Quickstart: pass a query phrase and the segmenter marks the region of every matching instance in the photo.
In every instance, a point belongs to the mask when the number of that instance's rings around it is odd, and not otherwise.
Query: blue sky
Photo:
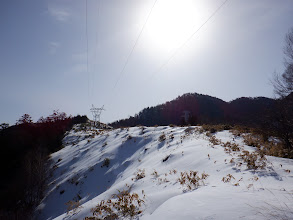
[[[242,96],[260,96],[273,97],[273,90],[269,80],[274,72],[283,72],[283,54],[284,38],[289,28],[293,27],[293,0],[250,0],[246,1],[230,0],[191,39],[187,40],[209,17],[224,1],[220,0],[97,0],[87,0],[87,28],[88,38],[86,38],[86,0],[1,0],[0,5],[0,103],[0,123],[7,122],[12,125],[25,113],[30,114],[36,122],[41,116],[46,116],[58,109],[72,115],[85,114],[91,118],[90,108],[93,103],[96,107],[105,106],[101,121],[110,122],[133,115],[145,107],[152,106],[171,100],[187,92],[194,92],[211,95],[229,101]],[[136,41],[136,45],[123,71],[123,67]]]

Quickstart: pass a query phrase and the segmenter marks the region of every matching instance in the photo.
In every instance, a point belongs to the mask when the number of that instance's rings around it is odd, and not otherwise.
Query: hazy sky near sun
[[[225,0],[87,0],[87,28],[86,24],[86,0],[1,0],[0,5],[0,123],[5,122],[12,124],[24,113],[30,114],[36,122],[41,116],[46,116],[58,109],[72,115],[85,114],[92,118],[89,110],[92,103],[97,107],[106,106],[101,119],[105,123],[133,115],[146,107],[163,103],[185,93],[194,92],[211,95],[229,101],[242,96],[260,96],[273,97],[272,87],[269,81],[273,73],[283,71],[283,54],[284,38],[289,28],[293,26],[293,0],[230,0],[197,32],[196,32]],[[126,63],[128,57],[133,48],[133,52]]]

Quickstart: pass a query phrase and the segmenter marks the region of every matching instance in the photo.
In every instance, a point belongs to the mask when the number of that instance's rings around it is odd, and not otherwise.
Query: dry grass
[[[218,139],[213,135],[209,137],[209,141],[214,145],[218,145],[222,144],[221,140]]]
[[[156,178],[160,177],[159,176],[158,172],[155,170],[154,171],[151,175],[152,175]]]
[[[103,200],[94,208],[92,209],[93,217],[86,217],[85,220],[98,220],[103,219],[112,220],[124,218],[131,218],[131,219],[138,215],[142,213],[141,206],[142,208],[142,204],[144,204],[144,200],[140,199],[137,193],[131,193],[127,190],[124,190],[119,192],[118,194],[112,194],[112,199],[106,200],[108,201]]]
[[[211,134],[221,131],[225,130],[229,130],[233,128],[231,127],[233,126],[227,125],[222,124],[214,125],[205,124],[201,126],[204,131],[207,132],[211,133]]]
[[[187,172],[185,171],[180,173],[180,177],[178,178],[178,182],[182,185],[187,187],[186,191],[190,191],[196,189],[201,185],[204,185],[204,180],[206,180],[209,175],[205,173],[203,173],[200,175],[198,175],[198,171],[191,171]]]
[[[245,162],[248,169],[252,169],[254,170],[259,169],[263,169],[265,168],[267,164],[267,160],[265,156],[260,152],[253,152],[251,153],[248,151],[243,150],[241,154],[239,155],[241,159]]]
[[[260,148],[261,144],[261,141],[263,144],[263,140],[262,142],[260,137],[259,136],[259,135],[243,134],[242,133],[243,140],[246,145],[258,148]]]
[[[160,135],[158,141],[161,142],[165,141],[166,139],[166,135],[164,133]]]
[[[275,198],[275,201],[279,201],[277,205],[274,205],[266,201],[263,202],[263,206],[259,207],[249,206],[255,209],[258,215],[265,217],[266,219],[270,219],[285,220],[293,219],[293,209],[291,204],[293,203],[293,198],[292,193],[289,192],[285,190],[287,193],[287,194],[283,196],[286,198],[285,202],[280,202],[278,198],[276,196],[272,191],[268,190]]]
[[[223,177],[222,180],[224,183],[232,182],[231,181],[233,178],[235,181],[235,177],[233,175],[229,174],[227,174],[226,177]]]
[[[73,201],[71,200],[66,203],[67,209],[67,214],[71,214],[72,215],[76,214],[77,211],[83,207],[80,205],[80,201],[79,200],[77,201]]]
[[[229,142],[225,142],[227,143],[223,143],[222,145],[224,148],[225,152],[230,154],[232,152],[239,152],[241,150],[238,144]]]
[[[135,174],[134,173],[135,177],[131,179],[133,180],[137,180],[141,179],[145,177],[145,169],[138,169],[138,170]]]
[[[235,137],[242,137],[246,145],[258,148],[259,151],[263,151],[263,153],[267,155],[280,157],[289,158],[293,158],[293,149],[291,150],[286,148],[284,144],[279,140],[276,138],[269,138],[269,137],[268,133],[264,131],[259,129],[255,129],[241,126],[235,126],[232,131],[232,132]]]
[[[187,127],[184,131],[187,135],[190,134],[194,131],[196,130],[192,127]]]
[[[253,136],[249,134],[245,134],[245,135],[242,134],[245,139],[244,140],[245,143],[250,145],[256,147],[256,151],[251,153],[249,151],[243,150],[243,147],[242,147],[237,144],[232,142],[228,142],[224,143],[220,140],[215,137],[215,135],[211,135],[209,138],[210,143],[211,141],[212,146],[216,145],[220,145],[224,147],[225,152],[230,155],[238,156],[242,161],[238,163],[238,166],[241,166],[242,164],[246,164],[247,168],[250,169],[256,170],[257,169],[264,169],[267,165],[267,160],[265,156],[269,152],[268,149],[273,149],[266,146],[272,146],[270,145],[261,145],[260,142],[260,136]],[[230,163],[235,163],[235,158],[230,159]],[[210,159],[210,157],[208,154],[208,158]],[[261,142],[262,144],[265,142]]]

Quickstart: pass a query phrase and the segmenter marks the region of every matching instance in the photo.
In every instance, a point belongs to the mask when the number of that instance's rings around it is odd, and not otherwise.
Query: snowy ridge
[[[77,131],[71,130],[64,139],[64,148],[52,155],[54,172],[51,178],[46,196],[37,211],[37,219],[82,219],[93,216],[91,209],[103,200],[108,200],[119,191],[126,190],[137,193],[144,203],[141,208],[143,212],[134,218],[139,219],[269,219],[275,219],[274,215],[293,219],[293,172],[293,161],[289,159],[271,157],[267,157],[266,166],[262,169],[248,169],[246,164],[240,156],[244,151],[255,152],[254,148],[244,145],[241,137],[236,138],[228,131],[217,132],[214,137],[222,143],[230,142],[240,147],[240,151],[229,151],[221,144],[213,144],[205,133],[201,133],[199,127],[164,127],[137,127],[104,131]],[[190,190],[185,185],[181,185],[178,180],[181,172],[187,172],[196,171],[200,174],[205,173],[209,175],[198,187]],[[70,201],[79,201],[80,207],[68,212],[66,203]],[[136,178],[137,173],[144,173],[145,178]]]

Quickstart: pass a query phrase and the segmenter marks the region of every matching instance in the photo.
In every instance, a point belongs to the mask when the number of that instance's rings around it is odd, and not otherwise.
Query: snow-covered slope
[[[293,160],[273,157],[266,157],[266,161],[258,155],[258,164],[265,162],[267,166],[255,170],[247,168],[247,161],[244,155],[255,150],[254,148],[244,145],[241,137],[236,138],[228,131],[217,132],[212,139],[200,131],[199,127],[137,127],[104,131],[70,131],[64,139],[64,148],[52,155],[54,171],[52,175],[46,196],[37,211],[37,219],[82,219],[93,216],[92,209],[103,200],[114,199],[111,195],[127,190],[138,195],[144,202],[140,208],[142,212],[133,218],[138,219],[239,219],[271,219],[293,218],[293,172]],[[199,179],[203,173],[210,175],[203,180],[198,180],[199,186],[190,184],[191,188],[186,185],[181,185],[178,179],[191,171],[198,171]],[[70,204],[76,209],[69,211]],[[78,201],[78,203],[67,203],[68,201]],[[128,218],[119,215],[119,219]],[[231,144],[224,145],[227,141]],[[76,208],[77,204],[81,205]]]

